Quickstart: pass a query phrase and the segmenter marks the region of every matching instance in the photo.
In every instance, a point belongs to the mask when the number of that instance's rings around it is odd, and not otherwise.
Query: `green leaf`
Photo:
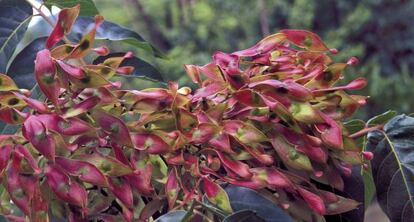
[[[264,220],[258,216],[257,216],[255,212],[251,210],[241,210],[230,215],[225,218],[224,218],[223,222],[263,222],[266,220]]]
[[[384,127],[384,132],[380,131],[373,131],[368,134],[368,139],[367,150],[374,152],[374,158],[371,162],[372,166],[373,178],[376,185],[377,195],[378,202],[391,221],[409,221],[409,218],[414,218],[414,118],[404,115],[398,115],[389,121]]]
[[[242,210],[250,210],[256,213],[257,216],[263,219],[263,221],[270,222],[293,222],[294,220],[284,211],[280,208],[274,203],[257,192],[251,189],[232,185],[228,185],[225,189],[229,197],[231,205],[234,211],[238,212]]]
[[[187,211],[182,210],[178,210],[176,211],[172,211],[165,214],[155,220],[155,222],[176,222],[180,221],[184,218],[187,213]]]
[[[163,81],[163,78],[160,72],[152,65],[143,60],[138,58],[134,56],[135,57],[129,58],[125,58],[121,64],[119,65],[122,66],[133,66],[134,68],[134,72],[130,74],[132,75],[137,76],[143,76],[156,80]],[[92,64],[96,64],[103,63],[105,59],[113,57],[120,57],[124,56],[125,53],[120,52],[122,53],[110,53],[109,55],[105,56],[101,56],[94,60]]]
[[[31,89],[31,98],[38,99],[43,95],[36,83],[34,75],[34,62],[37,52],[45,48],[45,42],[48,37],[42,37],[34,40],[24,47],[15,57],[8,68],[6,73],[13,79],[19,88]],[[1,134],[14,134],[20,127],[20,125],[12,125],[6,124],[2,122],[0,124]]]
[[[157,57],[161,58],[165,58],[164,54],[148,42],[142,38],[139,34],[133,31],[114,23],[108,21],[104,21],[102,25],[97,29],[96,39],[101,40],[106,40],[123,42],[144,50],[148,53],[152,54]],[[72,32],[69,38],[74,41],[79,41],[82,37],[83,34],[87,29],[89,25],[94,23],[94,18],[92,17],[79,16],[72,29]]]
[[[37,52],[45,48],[45,42],[48,37],[42,37],[36,39],[31,42],[26,46],[19,52],[11,63],[6,73],[14,80],[18,87],[28,89],[32,89],[36,83],[35,79],[34,70],[34,61],[36,57]]]
[[[364,200],[365,210],[368,208],[371,203],[376,192],[376,189],[372,173],[372,167],[370,161],[368,164],[368,169],[365,170],[361,169],[364,186],[364,191],[365,195],[364,196]]]
[[[367,125],[370,126],[382,124],[388,123],[387,122],[397,115],[397,112],[392,110],[390,110],[374,117],[367,121]]]
[[[25,0],[0,0],[0,73],[4,73],[9,62],[9,60],[12,56],[18,44],[22,39],[24,35],[30,21],[33,13],[32,8]]]
[[[56,6],[60,8],[67,8],[72,7],[78,4],[80,4],[80,15],[87,16],[93,16],[99,14],[99,12],[94,3],[92,0],[44,0],[44,4],[49,8],[51,8],[51,6]]]
[[[366,196],[364,182],[362,174],[362,166],[354,166],[352,169],[352,175],[343,177],[344,183],[344,191],[335,191],[335,193],[343,197],[351,199],[361,203],[361,206],[351,211],[336,215],[330,217],[336,217],[338,221],[349,222],[364,222],[364,216],[365,210],[363,206],[368,207],[368,205],[365,205],[364,199]]]
[[[4,216],[0,215],[0,222],[7,222],[8,221]]]
[[[357,119],[353,119],[353,120],[348,121],[344,123],[345,128],[348,130],[350,134],[352,134],[359,131],[360,130],[364,128],[365,124],[365,122],[361,120]]]

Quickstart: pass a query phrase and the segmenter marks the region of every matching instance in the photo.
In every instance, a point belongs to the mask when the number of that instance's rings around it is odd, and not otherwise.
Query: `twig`
[[[206,219],[209,222],[215,222],[209,218],[208,217],[208,216],[204,214],[200,211],[194,208],[201,208],[201,206],[195,206],[192,210],[194,213],[199,215]],[[180,205],[184,203],[182,202],[184,201],[178,200],[175,201],[180,204]],[[177,206],[176,208],[171,209],[173,210],[177,210]]]
[[[203,217],[203,219],[205,219],[209,222],[215,222],[212,220],[206,215],[199,211],[195,209],[193,209],[193,211],[194,213],[199,215]]]
[[[354,139],[365,135],[370,132],[374,130],[378,130],[382,129],[384,125],[382,124],[374,126],[370,127],[367,127],[355,133],[350,135],[349,137]]]
[[[47,16],[43,13],[41,9],[43,5],[43,4],[39,7],[40,8],[36,7],[34,3],[30,0],[26,0],[26,2],[28,2],[37,13],[48,23],[53,27],[55,26],[55,22],[53,21]]]

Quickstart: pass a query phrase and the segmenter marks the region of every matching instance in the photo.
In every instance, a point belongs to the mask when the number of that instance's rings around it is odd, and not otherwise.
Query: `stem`
[[[47,16],[43,13],[41,9],[43,5],[42,4],[39,8],[35,6],[35,4],[30,0],[26,0],[26,2],[28,2],[37,13],[48,23],[53,27],[55,26],[55,22],[53,21]]]
[[[375,130],[379,130],[383,128],[384,125],[382,124],[374,126],[370,127],[367,127],[355,133],[350,135],[349,137],[354,139],[357,138],[358,138],[365,135],[371,131]]]
[[[199,211],[195,209],[193,209],[193,211],[194,213],[199,215],[203,217],[202,218],[208,221],[209,222],[214,222],[212,219],[208,218],[208,216]]]

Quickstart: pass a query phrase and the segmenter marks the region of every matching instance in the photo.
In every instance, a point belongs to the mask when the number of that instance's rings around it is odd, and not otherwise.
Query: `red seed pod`
[[[110,177],[109,179],[108,177],[109,184],[109,188],[114,195],[124,204],[127,208],[132,209],[133,205],[133,196],[131,187],[127,180],[123,178],[119,177]]]
[[[101,56],[105,56],[109,54],[109,50],[106,46],[102,46],[100,47],[94,48],[92,49],[93,51]]]
[[[362,154],[365,159],[369,161],[373,159],[374,155],[372,152],[368,151],[363,151]]]
[[[92,164],[84,161],[70,159],[62,157],[56,157],[55,161],[57,165],[58,165],[65,171],[69,174],[73,176],[76,176],[81,180],[85,182],[104,187],[108,186],[108,183],[106,178],[102,172]]]
[[[177,170],[173,169],[169,172],[167,179],[167,181],[165,187],[165,192],[167,196],[168,203],[169,209],[172,209],[174,206],[176,202],[180,189],[178,182],[176,171]]]
[[[326,210],[324,202],[321,197],[303,188],[300,187],[297,189],[299,193],[311,209],[312,209],[316,212],[321,215],[324,215],[326,212]]]
[[[45,126],[39,119],[37,116],[30,116],[23,124],[22,132],[24,137],[33,144],[34,147],[43,155],[50,160],[54,162],[55,154],[56,142],[54,138],[48,132]]]
[[[87,193],[84,187],[76,182],[71,180],[68,175],[67,175],[58,167],[54,165],[48,165],[45,169],[45,173],[48,185],[57,196],[63,200],[71,204],[81,207],[86,207],[87,199]]]
[[[13,147],[14,146],[10,144],[6,144],[0,147],[0,172],[1,172],[5,169],[8,164]]]

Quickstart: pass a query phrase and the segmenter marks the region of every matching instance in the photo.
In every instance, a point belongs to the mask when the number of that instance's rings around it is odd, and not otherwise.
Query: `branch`
[[[143,21],[149,33],[149,35],[152,41],[159,47],[163,50],[168,50],[172,48],[171,44],[167,38],[157,24],[150,15],[146,12],[143,4],[138,0],[128,0],[126,1],[129,6],[137,11],[133,16],[134,16],[134,20],[139,21]]]
[[[379,130],[383,129],[384,124],[380,124],[380,125],[373,126],[371,127],[367,127],[355,133],[350,135],[349,137],[354,139],[357,138],[358,138],[365,135],[370,132],[374,130]]]

